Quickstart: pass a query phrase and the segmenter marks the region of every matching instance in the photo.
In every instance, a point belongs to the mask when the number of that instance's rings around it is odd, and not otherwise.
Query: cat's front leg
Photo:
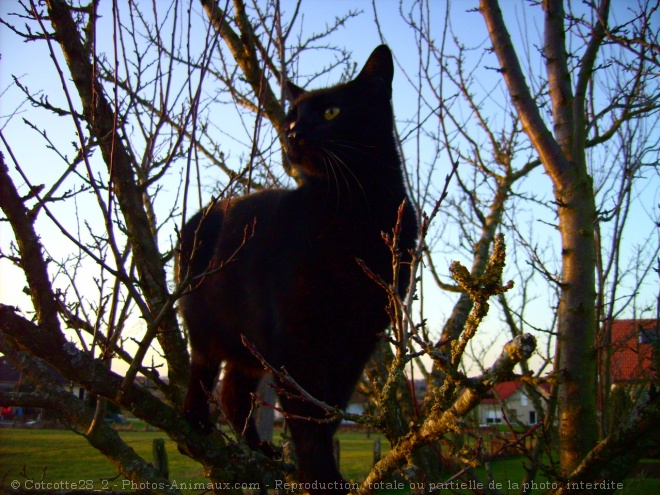
[[[298,464],[298,481],[308,488],[311,495],[334,495],[349,493],[348,484],[339,471],[336,462],[333,449],[333,436],[340,422],[325,422],[325,413],[316,406],[298,399],[289,398],[284,394],[279,396],[284,409],[291,417],[287,420],[296,449]],[[320,421],[315,421],[313,417],[318,417]]]
[[[254,409],[252,396],[256,391],[264,372],[260,370],[245,369],[230,362],[226,365],[222,386],[221,399],[224,413],[227,419],[232,425],[237,433],[241,434],[250,448],[254,450],[259,450],[270,458],[276,457],[277,452],[270,443],[261,441],[253,416]]]
[[[187,394],[185,398],[183,407],[184,415],[196,431],[205,434],[210,434],[213,430],[213,426],[209,420],[209,403],[215,384],[216,378],[219,372],[220,361],[212,358],[207,355],[196,352],[193,348],[191,357],[190,378]]]

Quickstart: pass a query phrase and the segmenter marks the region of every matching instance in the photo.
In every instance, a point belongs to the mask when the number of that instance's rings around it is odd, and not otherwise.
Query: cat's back
[[[225,357],[251,364],[251,356],[241,344],[240,336],[244,335],[259,348],[269,348],[269,330],[279,325],[279,302],[285,294],[290,294],[294,287],[295,273],[304,257],[304,209],[299,206],[297,190],[273,189],[220,201],[209,209],[201,211],[189,220],[183,231],[178,266],[180,281],[188,269],[187,293],[181,298],[179,305],[186,322],[193,346],[208,346]]]
[[[245,258],[245,254],[264,248],[268,233],[278,232],[275,223],[279,218],[280,228],[283,218],[294,222],[293,214],[296,210],[290,204],[292,191],[284,189],[270,189],[243,196],[227,198],[201,210],[187,221],[181,233],[176,272],[178,282],[184,281],[186,277],[193,278],[218,269],[220,265],[241,258]]]

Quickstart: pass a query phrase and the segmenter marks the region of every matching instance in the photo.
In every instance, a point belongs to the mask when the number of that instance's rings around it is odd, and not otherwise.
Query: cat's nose
[[[297,127],[295,122],[290,124],[289,128],[286,134],[289,141],[296,142],[298,143],[302,141],[302,134],[299,128]]]

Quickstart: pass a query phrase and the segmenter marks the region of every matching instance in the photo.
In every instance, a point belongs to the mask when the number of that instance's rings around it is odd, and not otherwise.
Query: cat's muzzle
[[[299,144],[297,145],[303,144],[303,137],[302,133],[294,128],[294,129],[289,130],[287,133],[287,138],[291,144]]]

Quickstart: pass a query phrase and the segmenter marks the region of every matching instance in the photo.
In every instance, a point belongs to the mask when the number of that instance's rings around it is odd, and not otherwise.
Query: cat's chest
[[[367,222],[345,222],[333,224],[327,228],[310,229],[304,239],[304,246],[300,251],[302,256],[297,260],[297,278],[313,283],[321,279],[325,283],[347,287],[356,285],[361,286],[368,279],[358,260],[362,260],[371,270],[382,275],[386,275],[385,271],[391,266],[391,256],[378,228]]]
[[[352,256],[379,252],[386,248],[381,234],[381,230],[374,219],[367,216],[355,214],[352,219],[348,214],[339,219],[323,219],[308,225],[306,229],[306,235],[310,249],[330,256],[334,253]]]

